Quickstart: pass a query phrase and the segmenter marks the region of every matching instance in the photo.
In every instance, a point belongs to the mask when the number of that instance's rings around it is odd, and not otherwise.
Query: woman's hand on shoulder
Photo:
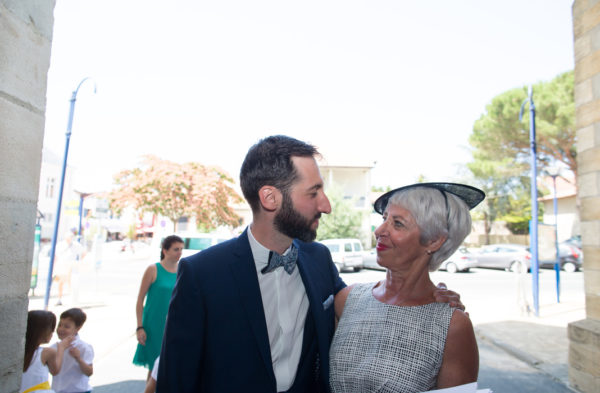
[[[448,303],[452,307],[454,307],[464,311],[466,307],[462,303],[460,299],[460,294],[457,293],[451,290],[448,290],[445,283],[441,282],[437,284],[437,288],[434,292],[435,301],[439,303]]]

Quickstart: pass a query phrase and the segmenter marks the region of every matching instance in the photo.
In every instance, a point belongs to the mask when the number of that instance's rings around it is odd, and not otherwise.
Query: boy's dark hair
[[[161,260],[165,258],[165,254],[164,254],[163,250],[169,250],[171,247],[173,243],[184,243],[183,239],[180,237],[176,235],[171,235],[164,238],[161,243],[161,256],[160,258]]]
[[[268,185],[273,186],[286,194],[290,187],[297,179],[297,171],[291,159],[293,157],[313,157],[319,154],[315,146],[284,135],[277,135],[264,138],[250,148],[241,167],[240,174],[240,185],[245,198],[254,212],[259,211],[260,203],[258,192],[262,186]]]
[[[68,318],[72,320],[75,324],[76,327],[79,328],[83,325],[86,320],[86,314],[79,308],[72,308],[65,311],[60,315],[60,319],[64,319]]]

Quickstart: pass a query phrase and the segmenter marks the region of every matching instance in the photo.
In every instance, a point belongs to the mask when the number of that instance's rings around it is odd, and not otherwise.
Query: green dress
[[[133,363],[137,365],[144,366],[151,370],[156,359],[160,353],[169,304],[176,279],[176,273],[168,272],[160,263],[156,263],[157,274],[156,279],[150,286],[147,292],[143,311],[142,324],[146,333],[146,345],[144,346],[138,343],[136,352],[134,356]]]

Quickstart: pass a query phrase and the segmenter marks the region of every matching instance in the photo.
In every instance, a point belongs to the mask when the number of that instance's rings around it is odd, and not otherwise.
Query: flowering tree
[[[174,223],[174,232],[178,220],[182,217],[195,217],[197,224],[206,230],[213,229],[219,225],[238,226],[240,218],[231,208],[231,204],[241,202],[242,198],[238,195],[232,187],[233,181],[221,168],[205,166],[194,162],[180,164],[158,158],[152,155],[146,155],[141,167],[119,172],[114,178],[117,188],[109,193],[108,197],[112,209],[119,213],[124,207],[131,207],[140,212],[150,212],[167,217]]]

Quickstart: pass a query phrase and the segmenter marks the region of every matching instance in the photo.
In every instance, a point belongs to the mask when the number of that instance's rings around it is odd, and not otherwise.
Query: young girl
[[[73,340],[73,337],[68,337],[59,342],[56,349],[52,348],[43,348],[39,346],[49,342],[51,338],[56,325],[56,317],[52,312],[39,310],[35,310],[28,313],[25,347],[25,353],[21,387],[20,393],[41,392],[52,392],[48,378],[48,372],[55,376],[60,370],[62,365],[64,350],[68,348]]]

